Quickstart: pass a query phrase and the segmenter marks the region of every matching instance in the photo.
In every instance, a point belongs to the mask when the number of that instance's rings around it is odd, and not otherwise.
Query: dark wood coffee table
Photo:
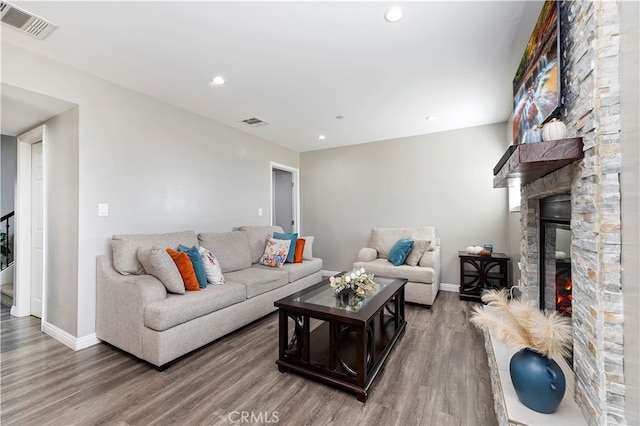
[[[360,401],[366,402],[370,388],[396,343],[404,332],[406,325],[404,310],[404,286],[408,280],[374,277],[378,287],[377,292],[363,300],[361,306],[354,308],[342,308],[327,280],[275,302],[275,306],[279,308],[279,352],[278,367],[281,372],[292,371],[354,393]],[[317,319],[320,324],[311,331],[311,319]]]

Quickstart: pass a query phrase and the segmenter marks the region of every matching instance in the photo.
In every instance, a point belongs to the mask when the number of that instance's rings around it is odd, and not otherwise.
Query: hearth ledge
[[[514,425],[519,426],[544,426],[548,425],[561,426],[588,425],[574,399],[574,374],[562,357],[555,357],[556,362],[561,366],[566,378],[566,388],[565,395],[556,412],[552,414],[539,413],[524,406],[518,399],[510,377],[509,368],[510,359],[516,351],[494,338],[489,331],[485,331],[485,347],[487,355],[494,398],[494,407],[499,425],[504,426]],[[486,305],[484,309],[492,309]]]

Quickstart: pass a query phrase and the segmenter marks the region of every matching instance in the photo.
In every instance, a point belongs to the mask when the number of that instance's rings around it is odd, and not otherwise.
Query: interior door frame
[[[269,216],[270,214],[269,224],[274,225],[273,211],[274,207],[273,199],[274,195],[274,187],[273,172],[275,169],[285,171],[292,173],[293,186],[292,195],[292,206],[294,210],[292,217],[293,217],[295,222],[292,228],[293,233],[298,233],[299,235],[301,231],[300,210],[300,188],[299,169],[272,161],[270,164],[269,174],[270,184],[270,203]]]
[[[46,160],[47,156],[46,125],[41,125],[18,136],[17,159],[16,197],[15,214],[15,247],[16,251],[15,262],[15,281],[14,285],[15,291],[14,304],[11,308],[11,315],[18,317],[31,315],[31,219],[32,215],[31,196],[31,164],[32,158],[31,151],[32,145],[38,142],[43,142],[43,184],[45,188],[43,192],[43,264],[42,313],[41,322],[46,322],[47,256],[47,221]]]

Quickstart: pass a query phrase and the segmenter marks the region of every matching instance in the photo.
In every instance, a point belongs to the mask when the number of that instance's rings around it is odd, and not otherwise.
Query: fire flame
[[[556,308],[562,315],[570,317],[572,312],[572,281],[570,275],[565,277],[556,277]]]

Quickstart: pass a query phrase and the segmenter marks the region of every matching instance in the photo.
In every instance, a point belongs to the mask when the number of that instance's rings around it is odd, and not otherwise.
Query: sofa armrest
[[[434,279],[433,283],[439,288],[440,279],[441,259],[441,249],[438,244],[433,250],[428,251],[424,253],[419,262],[418,266],[423,267],[429,267],[433,268],[434,272]]]
[[[366,248],[361,248],[359,252],[357,261],[360,262],[368,262],[372,261],[376,259],[378,254],[376,250],[372,248],[364,247]]]
[[[114,269],[111,255],[102,255],[97,257],[96,284],[96,336],[100,339],[105,341],[138,357],[142,357],[142,331],[144,327],[144,314],[145,306],[153,302],[165,299],[167,295],[166,289],[160,281],[151,275],[122,275]]]
[[[440,260],[440,246],[436,246],[433,250],[426,251],[422,256],[419,261],[418,265],[421,267],[430,267],[434,268],[435,266],[439,266]]]

